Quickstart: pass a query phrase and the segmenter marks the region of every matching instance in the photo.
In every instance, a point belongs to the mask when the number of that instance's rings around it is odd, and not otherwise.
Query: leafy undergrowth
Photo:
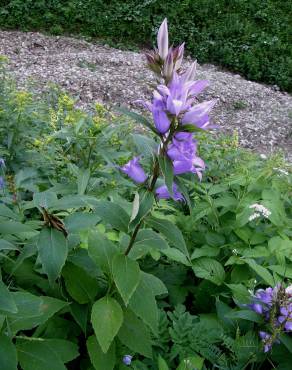
[[[200,155],[204,157],[207,167],[201,182],[188,175],[181,176],[181,185],[187,201],[178,203],[168,200],[155,202],[151,215],[146,214],[128,258],[123,254],[129,242],[129,236],[142,209],[137,210],[137,196],[132,196],[136,188],[117,168],[127,162],[133,151],[143,154],[143,161],[152,155],[155,139],[151,133],[144,136],[134,130],[132,118],[112,113],[97,105],[92,115],[75,108],[73,99],[54,88],[42,98],[17,89],[2,67],[0,83],[0,157],[4,159],[1,164],[0,227],[0,369],[14,370],[18,367],[24,370],[52,370],[76,369],[80,370],[145,369],[266,369],[274,367],[280,370],[290,369],[292,358],[291,338],[287,333],[278,338],[271,351],[264,353],[258,331],[268,327],[265,318],[248,308],[254,291],[281,283],[287,286],[292,278],[292,177],[288,166],[279,155],[263,158],[239,148],[236,136],[231,137],[200,133]],[[264,207],[267,213],[259,211],[259,205]]]

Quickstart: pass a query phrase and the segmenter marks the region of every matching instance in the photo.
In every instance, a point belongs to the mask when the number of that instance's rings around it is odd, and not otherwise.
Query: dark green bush
[[[159,1],[154,0],[47,0],[2,0],[0,7],[0,28],[14,28],[26,30],[47,30],[54,34],[65,33],[79,33],[84,35],[106,39],[110,43],[117,46],[150,45],[154,38],[157,26],[166,15],[171,23],[171,38],[177,43],[184,40],[188,46],[188,52],[203,63],[208,62],[216,63],[243,74],[250,79],[276,84],[283,90],[292,91],[292,61],[291,57],[292,47],[288,40],[292,23],[289,17],[292,1],[288,0],[166,0]]]

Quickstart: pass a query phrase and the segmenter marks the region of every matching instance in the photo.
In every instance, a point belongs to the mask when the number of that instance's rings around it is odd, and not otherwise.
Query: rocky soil
[[[88,108],[96,101],[102,102],[108,105],[131,105],[137,98],[151,98],[151,83],[155,81],[152,74],[145,66],[143,54],[119,50],[98,44],[90,43],[84,40],[66,37],[47,36],[39,33],[29,33],[0,31],[0,53],[10,57],[9,70],[15,75],[17,83],[20,88],[32,83],[40,90],[45,89],[50,82],[56,83],[76,97],[78,105]],[[218,102],[213,114],[213,121],[227,132],[237,130],[242,145],[262,153],[267,153],[280,149],[284,150],[288,158],[292,161],[292,96],[286,93],[280,92],[276,86],[268,86],[246,80],[239,75],[223,71],[212,65],[199,65],[198,70],[198,79],[209,79],[211,84],[206,93],[202,94],[202,99],[218,98]],[[192,62],[188,57],[185,66]]]

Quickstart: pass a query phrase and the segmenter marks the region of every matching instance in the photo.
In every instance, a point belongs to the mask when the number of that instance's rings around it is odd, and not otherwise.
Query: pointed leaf
[[[161,233],[168,239],[171,244],[182,252],[187,256],[189,255],[188,252],[183,236],[181,232],[177,226],[170,221],[168,220],[155,218],[153,217],[149,217],[146,221],[147,224]]]
[[[17,350],[20,364],[23,370],[52,370],[52,363],[54,370],[67,370],[63,362],[57,354],[47,345],[45,340],[17,340]]]
[[[152,358],[151,340],[150,333],[148,329],[142,321],[134,315],[131,311],[127,310],[124,316],[124,321],[122,326],[118,333],[118,337],[123,344],[133,351],[138,353],[146,357]]]
[[[119,292],[121,295],[126,305],[128,304],[129,300],[138,286],[140,279],[140,271],[139,264],[128,257],[124,255],[118,254],[113,259],[113,265],[112,269],[113,275],[114,280]]]
[[[55,229],[51,228],[43,228],[40,234],[37,244],[39,255],[44,271],[47,275],[51,284],[59,277],[63,266],[64,266],[68,253],[67,241],[63,233]]]
[[[143,322],[147,324],[151,328],[154,333],[157,333],[158,329],[158,312],[157,305],[153,288],[148,285],[148,280],[142,272],[141,275],[141,279],[137,288],[130,300],[129,306],[134,313],[143,320]]]
[[[112,270],[112,261],[114,256],[117,252],[116,246],[102,235],[99,231],[94,231],[89,234],[88,243],[88,253],[91,258],[96,264],[99,267],[104,271],[108,273]]]
[[[78,194],[82,196],[85,192],[90,178],[90,170],[88,169],[79,169],[77,179]]]
[[[270,273],[266,268],[258,264],[252,259],[245,259],[246,263],[250,266],[250,268],[256,272],[268,285],[273,286],[275,284],[273,276]]]
[[[95,212],[94,213],[98,215],[102,220],[105,223],[112,225],[112,227],[118,230],[122,231],[127,232],[130,219],[129,215],[128,215],[122,207],[115,203],[109,201],[103,200],[105,201],[98,201],[94,208],[95,208]]]
[[[217,285],[221,285],[224,281],[225,277],[225,272],[223,266],[217,261],[210,258],[204,257],[203,257],[193,261],[192,266],[194,272],[197,277],[204,279],[206,279],[212,282]]]
[[[96,370],[113,370],[115,365],[116,360],[115,349],[115,343],[114,341],[107,352],[108,353],[103,353],[99,344],[95,336],[92,336],[88,338],[87,343],[87,348],[90,358],[91,362]]]
[[[1,334],[0,335],[0,369],[7,370],[17,370],[17,354],[16,349],[14,345],[9,337],[3,333]]]
[[[9,291],[6,285],[0,280],[0,311],[4,311],[13,313],[17,313],[17,307],[14,301],[13,296]]]
[[[117,334],[123,322],[123,312],[120,305],[116,300],[107,296],[94,303],[93,308],[92,306],[91,320],[96,337],[100,345],[103,352],[106,353],[108,350],[113,340]]]
[[[93,301],[99,291],[99,287],[96,279],[92,278],[85,270],[71,263],[67,263],[64,267],[62,272],[62,276],[64,277],[66,289],[74,300],[81,304],[85,304]]]

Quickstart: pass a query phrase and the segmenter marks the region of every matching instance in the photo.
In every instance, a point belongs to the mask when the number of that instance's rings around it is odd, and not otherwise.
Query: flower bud
[[[168,54],[168,34],[167,19],[164,19],[159,29],[157,39],[158,51],[160,56],[162,60],[165,60]]]
[[[170,48],[170,50],[165,61],[163,70],[163,74],[167,81],[170,81],[172,78],[173,73],[174,69],[174,64],[172,51]]]

